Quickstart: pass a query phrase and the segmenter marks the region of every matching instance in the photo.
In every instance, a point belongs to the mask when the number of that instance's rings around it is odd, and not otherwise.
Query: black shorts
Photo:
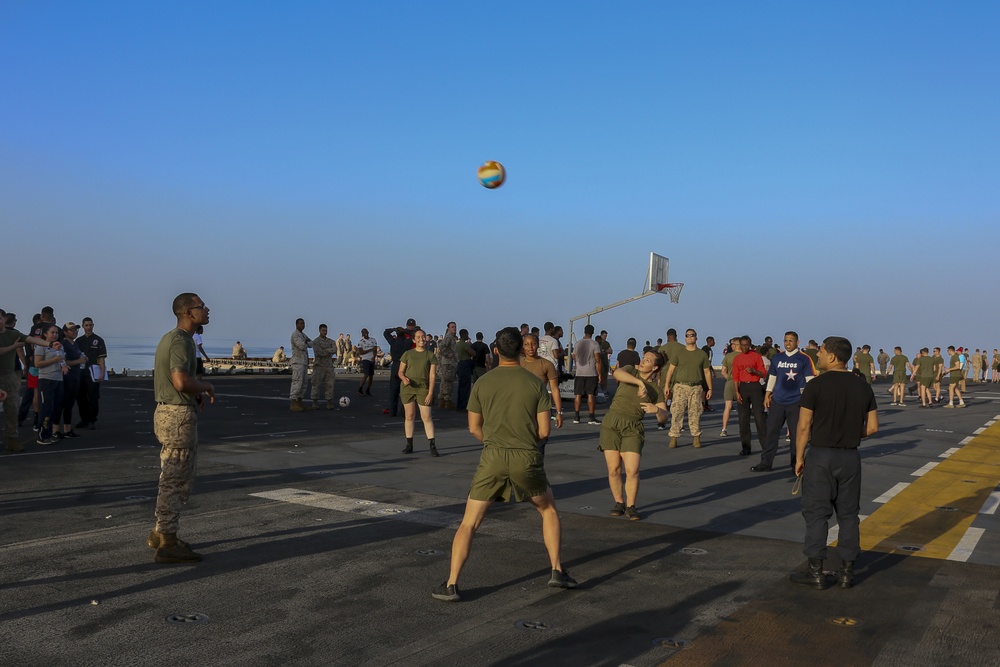
[[[374,362],[370,360],[361,360],[362,376],[369,377],[374,375]]]
[[[204,375],[205,371],[204,363],[202,358],[196,358],[196,375]]]
[[[574,395],[579,396],[591,396],[596,395],[596,391],[598,386],[598,380],[597,376],[585,377],[578,376],[574,378]]]

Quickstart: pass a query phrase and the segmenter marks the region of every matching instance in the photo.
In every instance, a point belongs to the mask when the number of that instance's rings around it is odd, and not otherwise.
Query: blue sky
[[[50,303],[61,321],[92,315],[106,334],[156,336],[172,326],[169,302],[179,291],[196,290],[212,308],[211,339],[282,342],[297,315],[339,331],[380,330],[412,316],[438,334],[448,320],[489,333],[506,324],[556,322],[640,293],[650,250],[671,257],[671,279],[687,283],[679,305],[657,295],[594,317],[619,348],[629,334],[644,340],[687,325],[722,339],[745,331],[758,338],[796,328],[804,338],[838,334],[879,347],[937,345],[1000,346],[995,290],[998,280],[1000,49],[997,3],[682,3],[252,2],[7,2],[0,5],[0,204],[4,238],[2,307],[27,315]],[[506,165],[509,181],[493,192],[476,184],[475,169],[490,158]]]

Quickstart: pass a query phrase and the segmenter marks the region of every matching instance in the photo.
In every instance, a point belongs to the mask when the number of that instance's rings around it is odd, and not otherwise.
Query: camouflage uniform
[[[187,502],[193,486],[196,464],[197,430],[197,408],[192,405],[177,405],[159,404],[154,414],[154,434],[162,446],[160,455],[161,471],[155,511],[156,521],[155,531],[166,534],[177,534],[181,506]]]
[[[320,399],[321,395],[325,395],[328,409],[332,409],[334,397],[334,386],[335,376],[332,356],[336,353],[337,346],[336,341],[328,337],[321,336],[313,340],[314,360],[311,397],[314,403]]]
[[[301,401],[304,392],[308,363],[308,347],[312,346],[312,341],[302,332],[297,330],[292,333],[290,341],[292,350],[291,366],[292,376],[290,394],[290,401]]]
[[[682,383],[673,383],[672,388],[672,402],[670,408],[672,420],[669,435],[672,439],[680,436],[680,430],[683,425],[684,414],[686,409],[691,435],[696,438],[701,436],[700,420],[703,413],[704,395],[703,387],[699,384],[693,386]]]
[[[453,388],[456,377],[458,361],[456,351],[457,339],[455,335],[449,332],[439,342],[437,348],[438,360],[438,372],[441,378],[440,398],[442,402],[442,407],[445,408],[452,404],[454,393]]]

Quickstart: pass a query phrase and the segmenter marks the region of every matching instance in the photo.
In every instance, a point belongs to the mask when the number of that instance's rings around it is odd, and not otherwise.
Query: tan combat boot
[[[200,561],[202,559],[201,555],[191,550],[190,546],[177,539],[176,534],[160,533],[160,545],[157,549],[154,558],[155,562],[160,563],[192,563]]]
[[[291,400],[290,405],[290,411],[296,412],[300,412],[306,410],[302,404],[301,400]]]
[[[150,533],[146,540],[147,546],[154,549],[158,549],[166,542],[167,535],[159,532],[154,529]],[[190,548],[189,544],[174,535],[177,544],[185,548]]]
[[[695,436],[693,440],[693,447],[696,448],[701,448],[701,441],[700,436]]]
[[[671,448],[676,448],[678,444],[678,438],[676,437],[671,437],[669,443],[668,447]]]
[[[12,453],[23,452],[24,448],[17,440],[13,439],[7,439],[6,450]]]

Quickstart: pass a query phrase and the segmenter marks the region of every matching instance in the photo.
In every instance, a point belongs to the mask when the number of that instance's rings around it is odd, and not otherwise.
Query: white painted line
[[[958,443],[960,445],[965,445],[972,441],[974,437],[970,436],[965,438]]]
[[[938,465],[939,462],[933,461],[929,462],[916,471],[912,472],[910,476],[920,477],[928,472]]]
[[[978,435],[982,433],[986,430],[985,428],[981,427],[973,432],[974,435]]]
[[[981,514],[991,515],[995,514],[1000,504],[1000,490],[994,490],[986,500],[979,512]]]
[[[949,430],[930,429],[926,429],[926,431],[930,432],[945,433],[953,433],[953,431]]]
[[[985,425],[987,427],[993,426],[996,422],[997,420],[994,419],[986,422]]]
[[[93,451],[115,449],[112,445],[107,447],[83,448],[78,448],[63,450],[37,451],[38,452],[26,452],[14,454],[8,454],[7,457],[40,455],[72,453],[86,451]]]
[[[946,560],[966,562],[972,554],[984,532],[983,528],[970,527],[951,553]]]
[[[443,528],[454,529],[461,523],[462,514],[427,508],[419,508],[347,497],[334,494],[313,492],[290,488],[248,494],[255,497],[301,505],[314,508],[325,509],[373,518],[398,520]],[[477,533],[484,533],[512,539],[542,542],[542,536],[539,523],[531,521],[491,521],[488,516]]]
[[[886,503],[903,490],[910,484],[902,482],[897,484],[889,490],[874,500],[875,503]]]
[[[939,458],[947,458],[954,454],[962,449],[957,447],[955,448],[950,448],[941,454],[940,453]]]
[[[836,524],[829,529],[828,534],[828,545],[832,545],[832,543],[839,539],[839,524]],[[859,522],[863,522],[869,515],[859,515]]]
[[[234,439],[247,438],[271,436],[285,435],[290,434],[307,432],[307,430],[296,430],[292,431],[250,434],[243,435],[225,436],[218,439]]]

